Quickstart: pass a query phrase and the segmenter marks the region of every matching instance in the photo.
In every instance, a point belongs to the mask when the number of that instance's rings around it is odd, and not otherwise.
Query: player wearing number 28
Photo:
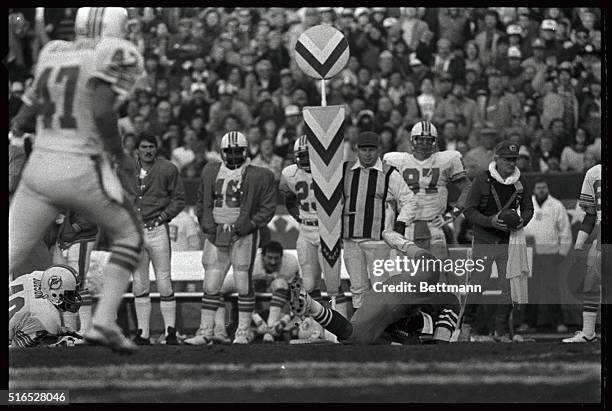
[[[269,170],[251,165],[247,157],[248,142],[241,132],[231,131],[222,136],[221,151],[223,162],[208,163],[204,168],[198,192],[197,207],[197,214],[203,232],[207,238],[203,249],[202,263],[205,270],[200,328],[195,337],[185,341],[189,344],[198,345],[210,343],[214,336],[214,319],[219,303],[219,294],[225,277],[231,264],[238,294],[239,318],[234,343],[243,344],[249,343],[249,328],[255,301],[251,278],[253,263],[259,243],[258,229],[266,226],[275,214],[277,189],[273,174]]]
[[[407,226],[405,235],[407,239],[415,242],[419,247],[429,250],[437,257],[442,259],[447,257],[447,247],[444,233],[441,228],[450,221],[444,217],[448,204],[448,184],[454,184],[461,192],[453,217],[458,215],[463,207],[470,184],[465,171],[461,154],[455,150],[438,152],[438,137],[436,127],[428,121],[422,121],[415,124],[411,131],[411,142],[413,153],[404,153],[394,152],[385,154],[383,160],[389,164],[397,168],[416,197],[416,214],[414,223]]]
[[[24,96],[24,104],[14,123],[19,128],[31,121],[33,115],[37,116],[37,135],[36,144],[24,172],[9,213],[9,272],[24,261],[34,244],[41,238],[57,214],[64,209],[74,210],[93,223],[99,225],[112,241],[110,259],[104,270],[105,283],[90,329],[84,334],[87,340],[124,352],[132,352],[136,346],[123,336],[116,323],[116,312],[128,284],[130,275],[136,269],[142,245],[142,230],[133,209],[124,196],[121,184],[110,162],[110,155],[119,163],[123,160],[123,152],[117,126],[117,116],[115,110],[117,99],[128,95],[136,80],[143,73],[143,58],[132,43],[122,38],[126,35],[127,10],[123,8],[86,8],[78,9],[75,24],[76,41],[52,41],[46,44],[39,54],[33,85]]]

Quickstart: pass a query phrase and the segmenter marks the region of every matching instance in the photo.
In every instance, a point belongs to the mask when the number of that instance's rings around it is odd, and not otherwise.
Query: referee
[[[413,220],[415,213],[415,200],[414,195],[396,168],[382,162],[380,158],[381,150],[381,140],[378,134],[369,131],[359,134],[357,144],[357,160],[344,163],[344,191],[343,234],[344,262],[350,278],[353,306],[356,310],[361,306],[364,293],[371,288],[370,281],[374,260],[388,259],[390,249],[381,237],[386,224],[391,226],[395,223],[388,218],[393,216],[388,207],[398,208],[397,221],[407,225]],[[388,274],[373,279],[382,282],[387,278]]]

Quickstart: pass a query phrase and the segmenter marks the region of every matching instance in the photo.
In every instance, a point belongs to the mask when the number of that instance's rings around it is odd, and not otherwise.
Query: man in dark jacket
[[[139,268],[134,274],[133,288],[139,333],[135,338],[134,342],[139,345],[150,345],[149,327],[151,311],[149,264],[152,260],[158,289],[160,296],[160,307],[164,323],[166,344],[178,344],[175,327],[176,305],[171,280],[171,252],[168,227],[168,223],[185,208],[185,195],[183,185],[178,168],[169,161],[157,156],[157,140],[154,135],[146,134],[141,139],[138,146],[139,160],[135,172],[131,177],[128,189],[133,198],[135,208],[144,226],[144,250],[141,256]]]
[[[484,285],[490,277],[492,264],[496,262],[498,274],[497,284],[502,291],[496,310],[495,325],[495,337],[497,341],[509,342],[508,320],[512,310],[512,303],[509,280],[505,278],[508,259],[508,245],[511,231],[519,230],[529,222],[533,215],[533,206],[530,192],[516,165],[519,153],[519,146],[509,141],[503,141],[496,146],[494,160],[490,164],[488,169],[477,174],[469,191],[464,213],[467,221],[473,225],[474,234],[473,247],[473,260],[482,259],[484,269],[474,271],[470,283]],[[459,341],[469,341],[471,330],[482,296],[478,294],[468,294]],[[502,209],[520,210],[520,224],[515,228],[511,229],[498,217]]]
[[[225,327],[214,328],[216,311],[220,306],[220,292],[225,277],[231,265],[238,296],[238,325],[233,344],[250,344],[251,337],[249,328],[255,301],[251,278],[251,270],[259,243],[258,230],[266,226],[276,211],[277,188],[272,171],[249,164],[247,155],[248,143],[245,136],[241,132],[230,131],[221,138],[221,152],[223,163],[216,162],[207,164],[204,168],[198,192],[197,207],[197,214],[201,228],[206,237],[202,258],[202,263],[205,271],[200,328],[194,337],[188,339],[184,342],[191,345],[207,345],[213,342],[228,343],[229,339],[225,332]]]

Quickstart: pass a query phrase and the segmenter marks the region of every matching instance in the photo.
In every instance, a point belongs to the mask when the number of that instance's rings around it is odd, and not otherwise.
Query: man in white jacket
[[[567,333],[567,328],[564,323],[560,302],[560,293],[558,273],[558,266],[570,250],[572,242],[571,228],[567,211],[564,205],[558,200],[549,194],[548,183],[543,179],[539,179],[535,183],[532,199],[534,208],[534,217],[525,228],[525,232],[528,237],[532,237],[535,241],[532,277],[531,281],[529,303],[524,313],[523,322],[517,331],[526,331],[531,327],[537,326],[538,314],[541,309],[548,312],[548,317],[559,333]]]

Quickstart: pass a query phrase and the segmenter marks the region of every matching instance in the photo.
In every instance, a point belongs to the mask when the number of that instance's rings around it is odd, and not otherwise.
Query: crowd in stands
[[[198,177],[205,163],[217,159],[219,142],[226,130],[241,130],[247,136],[253,161],[272,170],[279,178],[282,167],[291,162],[292,142],[305,131],[300,109],[309,105],[320,105],[320,82],[304,75],[292,57],[298,36],[314,24],[330,24],[343,32],[349,43],[351,57],[345,70],[327,82],[327,103],[346,106],[345,137],[351,143],[360,131],[373,130],[381,134],[385,151],[409,151],[409,129],[422,118],[436,123],[441,135],[440,148],[460,150],[470,175],[489,165],[495,144],[504,138],[520,143],[521,171],[584,171],[601,160],[601,10],[594,8],[363,8],[318,8],[130,8],[129,38],[145,56],[146,76],[140,79],[132,95],[121,103],[119,124],[126,152],[132,153],[143,133],[155,134],[160,143],[160,155],[174,161],[184,177]],[[38,50],[50,39],[73,40],[75,8],[46,9],[43,24],[36,21],[33,9],[10,9],[8,66],[10,83],[9,116],[16,114],[24,88],[30,84]]]

